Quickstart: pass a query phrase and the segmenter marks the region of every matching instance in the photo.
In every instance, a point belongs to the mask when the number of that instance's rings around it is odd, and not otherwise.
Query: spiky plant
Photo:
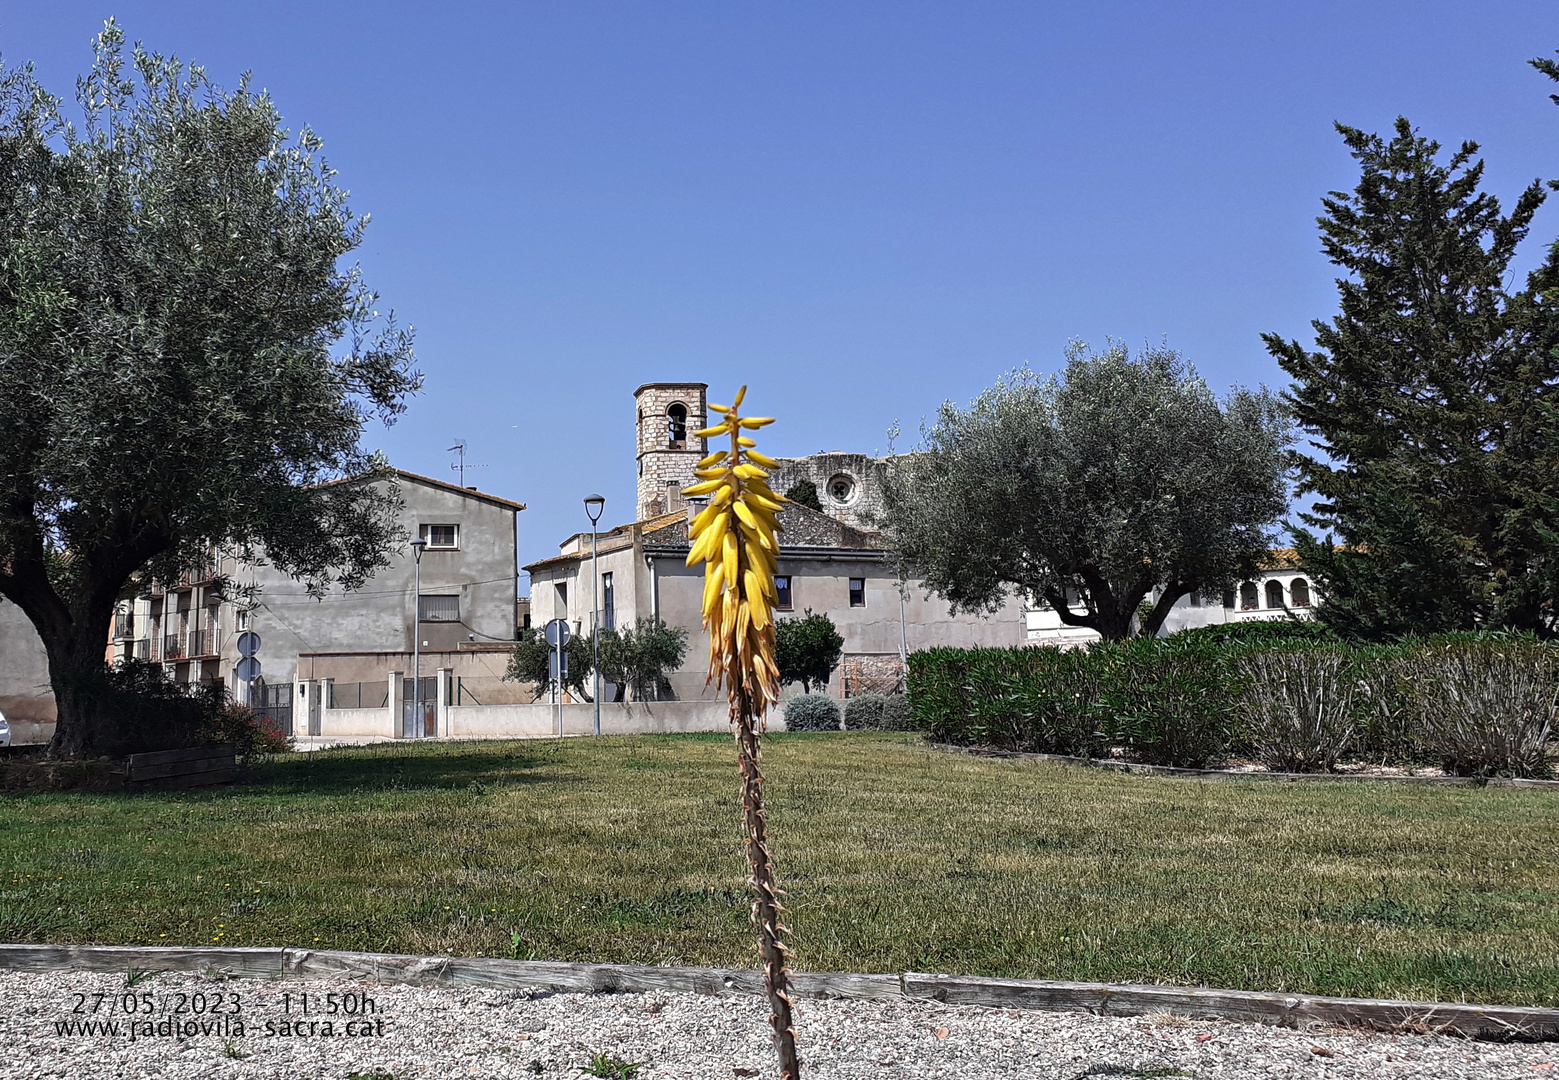
[[[747,390],[743,385],[730,407],[709,405],[726,419],[697,433],[704,438],[730,437],[730,449],[713,452],[699,463],[698,482],[685,490],[685,495],[710,495],[709,505],[693,518],[689,530],[693,542],[686,564],[707,563],[702,609],[710,646],[707,682],[726,689],[738,748],[747,853],[754,896],[753,911],[782,1080],[799,1080],[800,1065],[796,1050],[781,917],[783,911],[767,841],[760,756],[760,738],[769,704],[779,697],[772,606],[776,598],[774,582],[778,544],[775,534],[783,529],[775,516],[784,504],[764,482],[777,463],[755,450],[755,441],[743,433],[772,423],[772,418],[740,417],[738,411]]]

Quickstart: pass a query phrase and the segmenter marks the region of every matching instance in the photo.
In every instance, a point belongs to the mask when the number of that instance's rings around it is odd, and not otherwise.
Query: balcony
[[[134,637],[134,616],[129,614],[117,614],[115,618],[113,635],[114,639],[127,639]]]
[[[189,632],[188,649],[188,656],[192,658],[199,658],[213,657],[217,656],[215,626],[207,624],[196,628],[192,627]]]
[[[188,569],[181,573],[177,588],[182,590],[205,584],[214,580],[216,576],[215,562],[209,561],[201,565]]]
[[[150,658],[150,641],[145,638],[126,638],[120,641],[120,660],[138,660],[145,661]]]
[[[164,634],[162,653],[160,659],[164,661],[171,661],[185,658],[185,634]]]

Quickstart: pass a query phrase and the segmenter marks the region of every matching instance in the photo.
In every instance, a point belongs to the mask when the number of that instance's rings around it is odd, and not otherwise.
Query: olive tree
[[[1216,594],[1251,571],[1273,542],[1273,525],[1288,505],[1285,454],[1292,424],[1277,399],[1266,391],[1232,390],[1221,403],[1178,353],[1160,346],[1133,357],[1118,343],[1099,354],[1074,342],[1061,377],[1042,378],[1025,368],[1007,375],[965,409],[945,403],[915,452],[892,459],[885,492],[885,525],[907,566],[956,610],[994,611],[1015,592],[1052,606],[1065,625],[1093,629],[1109,640],[1156,635],[1172,605],[1187,594]],[[1137,608],[1157,590],[1156,599],[1139,625]]]
[[[113,607],[141,575],[171,578],[222,542],[321,587],[332,579],[352,588],[374,573],[397,535],[395,491],[383,483],[385,464],[359,447],[367,420],[393,420],[416,385],[409,332],[381,318],[356,268],[341,262],[360,242],[367,219],[353,216],[310,130],[291,137],[266,93],[220,90],[201,69],[126,45],[112,20],[96,42],[95,63],[76,88],[82,121],[71,125],[28,66],[0,68],[0,463],[0,592],[29,616],[46,650],[59,719],[51,752],[76,756],[124,752],[155,736],[127,729],[107,690],[103,660]]]

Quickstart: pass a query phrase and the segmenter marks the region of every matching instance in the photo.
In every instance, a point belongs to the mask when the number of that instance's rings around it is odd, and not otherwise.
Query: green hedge
[[[1356,649],[1307,624],[1249,623],[1184,632],[1166,638],[1095,644],[1089,648],[937,649],[911,654],[907,689],[916,724],[934,740],[1023,751],[1093,756],[1119,746],[1135,761],[1197,767],[1232,754],[1255,755],[1257,742],[1247,722],[1254,693],[1248,682],[1253,671],[1284,669],[1284,665],[1251,664],[1252,657],[1278,652],[1322,650],[1344,656],[1344,675],[1352,692],[1347,757],[1397,764],[1439,764],[1458,774],[1542,775],[1548,770],[1541,749],[1533,756],[1533,716],[1559,681],[1559,651],[1530,637],[1501,634],[1452,635]],[[1268,687],[1264,701],[1291,693],[1288,687]],[[1471,708],[1462,722],[1447,724],[1447,713]]]

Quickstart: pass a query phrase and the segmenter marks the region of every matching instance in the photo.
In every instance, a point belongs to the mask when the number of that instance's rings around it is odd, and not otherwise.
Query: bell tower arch
[[[684,507],[686,503],[679,492],[693,482],[697,462],[707,455],[706,440],[696,437],[693,433],[707,426],[706,383],[649,383],[635,390],[637,442],[637,518],[641,520]]]

